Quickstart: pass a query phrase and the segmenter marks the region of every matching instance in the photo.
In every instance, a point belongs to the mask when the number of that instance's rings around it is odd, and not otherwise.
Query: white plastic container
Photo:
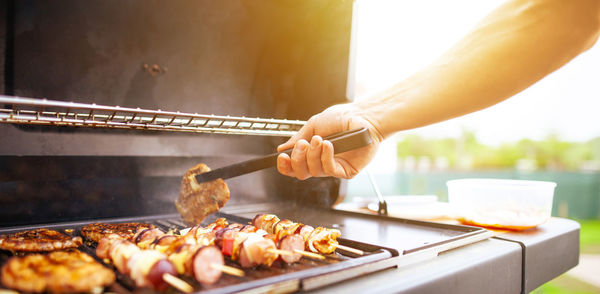
[[[495,179],[461,179],[447,181],[449,202],[457,211],[459,218],[463,223],[503,229],[522,230],[538,226],[548,220],[551,215],[554,190],[557,184],[553,182]]]

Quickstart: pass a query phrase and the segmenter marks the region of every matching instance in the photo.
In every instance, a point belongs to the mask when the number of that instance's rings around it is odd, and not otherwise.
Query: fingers
[[[307,160],[307,152],[311,145],[305,140],[300,138],[296,143],[290,157],[291,159],[291,166],[296,178],[303,180],[308,178],[311,176],[309,170]]]
[[[311,140],[309,148],[306,155],[306,160],[309,172],[312,177],[320,177],[326,175],[323,170],[321,160],[322,152],[322,148],[323,139],[319,136],[314,136]]]
[[[329,141],[324,141],[322,151],[321,160],[324,173],[330,176],[341,178],[350,179],[354,177],[359,171],[347,160],[341,157],[334,157],[334,151],[333,144]]]
[[[309,122],[308,124],[304,126],[296,133],[286,142],[278,146],[277,149],[278,152],[281,152],[285,150],[290,149],[295,146],[298,140],[303,139],[308,139],[312,136],[313,130]]]
[[[278,155],[277,162],[277,168],[280,173],[287,176],[294,177],[295,177],[295,175],[292,169],[291,164],[291,160],[288,154],[282,153]]]
[[[319,177],[330,176],[340,178],[350,179],[357,175],[359,171],[348,158],[343,156],[335,157],[333,144],[330,141],[324,140],[318,136],[314,136],[310,143],[303,139],[298,141],[290,155],[283,153],[278,156],[277,161],[277,169],[281,174],[303,180],[313,177]]]
[[[334,152],[332,143],[328,141],[324,141],[323,144],[321,158],[322,166],[324,173],[334,176],[335,175],[337,171],[336,164],[334,157]]]
[[[289,149],[293,147],[296,141],[297,140],[293,137],[291,137],[288,141],[278,146],[277,149],[278,152],[281,152],[285,150]]]
[[[321,160],[322,156],[323,140],[320,136],[314,136],[309,144],[304,138],[297,141],[291,154],[289,155],[283,153],[278,156],[277,163],[277,167],[279,172],[284,175],[298,178],[298,179],[303,180],[312,177],[317,177],[328,176],[327,172],[324,172]],[[333,147],[330,142],[331,148],[330,156],[333,156]]]

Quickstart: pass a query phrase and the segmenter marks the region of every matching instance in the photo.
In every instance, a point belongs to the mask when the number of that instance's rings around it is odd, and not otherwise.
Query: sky
[[[435,0],[406,1],[402,0],[357,0],[356,57],[355,62],[356,96],[360,99],[400,81],[433,61],[466,34],[487,14],[503,2],[495,0],[455,0],[451,1]],[[415,133],[422,136],[435,138],[456,137],[464,130],[474,131],[480,142],[491,146],[527,138],[538,140],[555,133],[561,139],[571,141],[584,141],[600,136],[600,43],[579,56],[566,65],[524,91],[503,102],[478,112],[444,122],[398,134],[395,138],[400,138],[405,134]],[[390,147],[383,146],[383,153],[393,152]]]

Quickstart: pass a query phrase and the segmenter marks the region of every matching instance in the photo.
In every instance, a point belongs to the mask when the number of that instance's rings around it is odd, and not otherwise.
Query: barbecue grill
[[[174,206],[183,172],[201,161],[214,168],[267,154],[302,126],[308,117],[330,105],[345,102],[353,84],[353,1],[128,1],[6,1],[0,6],[0,14],[7,16],[0,26],[2,77],[0,103],[0,234],[41,227],[78,230],[83,224],[94,222],[145,221],[167,230],[185,228]],[[279,265],[270,269],[247,270],[246,278],[225,277],[210,288],[192,283],[196,291],[205,293],[315,291],[497,293],[528,292],[577,264],[579,226],[574,222],[558,218],[525,233],[507,233],[490,239],[492,233],[482,228],[426,222],[335,210],[330,208],[345,197],[345,182],[338,179],[322,178],[300,181],[279,175],[273,168],[226,180],[232,195],[228,204],[207,222],[218,216],[245,223],[257,213],[272,213],[309,224],[341,229],[341,244],[361,249],[366,255],[338,252],[336,258],[321,262],[306,260],[291,266]],[[119,276],[111,292],[138,292],[127,277]],[[81,250],[93,254],[94,244],[84,244]],[[0,252],[1,264],[12,254]]]

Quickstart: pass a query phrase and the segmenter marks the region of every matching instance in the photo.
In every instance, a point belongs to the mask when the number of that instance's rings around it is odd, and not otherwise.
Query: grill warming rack
[[[24,124],[29,125],[44,125],[101,128],[129,129],[158,131],[168,131],[202,133],[234,134],[241,135],[281,136],[288,137],[296,133],[306,122],[297,120],[273,119],[211,115],[143,109],[70,102],[31,98],[4,96],[0,95],[0,104],[4,104],[0,111],[0,123]]]

